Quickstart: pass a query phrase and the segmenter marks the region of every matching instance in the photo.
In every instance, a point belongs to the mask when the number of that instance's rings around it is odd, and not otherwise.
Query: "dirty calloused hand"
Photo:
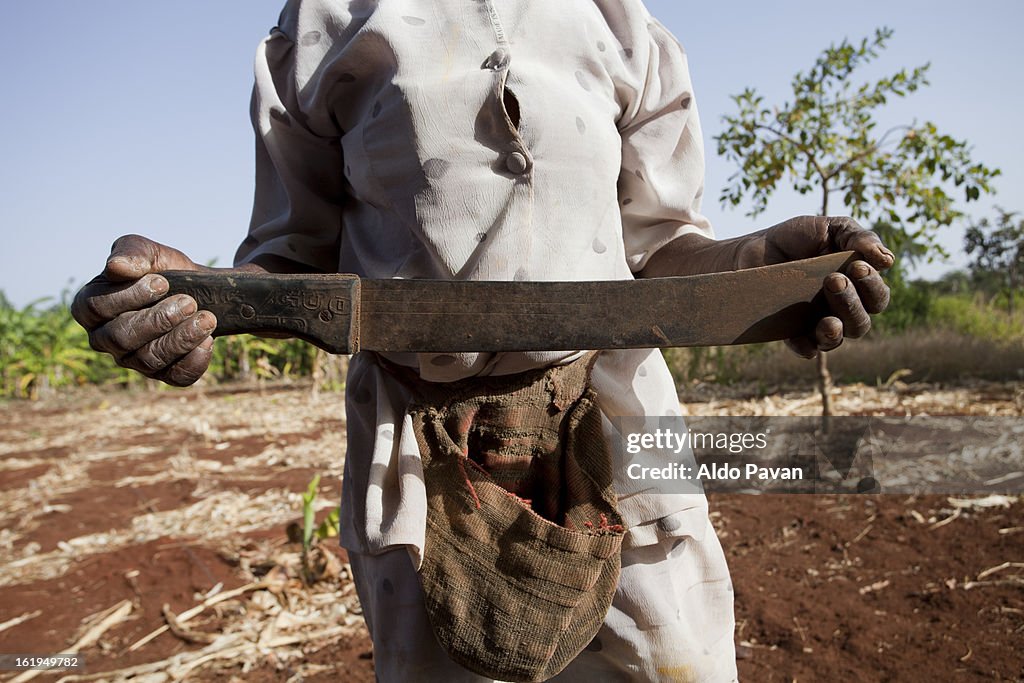
[[[216,319],[211,312],[198,310],[197,302],[191,297],[181,294],[167,297],[168,281],[157,273],[168,270],[198,270],[202,268],[180,251],[138,235],[128,235],[115,240],[103,272],[84,286],[77,294],[72,304],[72,315],[88,332],[92,349],[111,354],[119,365],[175,386],[187,386],[197,381],[209,366],[213,345],[212,333],[216,326]]]
[[[823,289],[831,314],[818,321],[812,334],[786,341],[792,350],[803,357],[812,358],[820,351],[827,351],[837,348],[845,338],[859,338],[871,328],[871,315],[882,312],[889,304],[890,292],[879,272],[891,267],[895,261],[893,253],[884,246],[876,234],[863,228],[849,217],[799,216],[750,236],[742,254],[742,267],[749,267],[780,263],[848,250],[854,251],[859,258],[851,262],[843,272],[830,274],[823,283]]]

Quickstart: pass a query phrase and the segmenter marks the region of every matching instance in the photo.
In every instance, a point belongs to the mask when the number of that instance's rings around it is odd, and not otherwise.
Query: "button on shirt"
[[[252,114],[257,135],[256,193],[250,232],[236,255],[237,264],[276,254],[319,271],[354,273],[364,277],[481,280],[629,280],[658,248],[686,232],[711,233],[700,211],[704,160],[701,133],[683,49],[638,0],[434,0],[292,0],[258,51]],[[347,398],[348,437],[342,543],[367,553],[401,544],[422,550],[425,507],[419,456],[408,420],[404,390],[367,355],[353,357]],[[604,414],[663,415],[679,411],[673,382],[657,351],[604,352],[594,374]],[[565,361],[575,353],[541,353],[394,355],[389,360],[418,368],[424,380],[449,381],[475,375],[502,374]],[[656,532],[655,520],[691,507],[699,513],[703,498],[658,496],[658,500],[622,501],[634,543]]]
[[[519,175],[525,173],[528,168],[527,160],[524,154],[517,152],[512,152],[508,157],[506,163],[507,168],[512,174]]]

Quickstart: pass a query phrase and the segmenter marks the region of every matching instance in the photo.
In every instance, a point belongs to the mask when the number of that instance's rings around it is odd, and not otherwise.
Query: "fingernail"
[[[197,309],[197,305],[195,301],[190,297],[184,299],[179,305],[179,309],[183,314],[187,316],[193,314]]]
[[[135,269],[131,261],[127,258],[123,256],[115,256],[107,259],[106,268],[107,269],[121,276],[132,273]]]
[[[150,279],[148,283],[148,287],[151,293],[158,295],[165,294],[169,289],[169,284],[165,278],[156,276]]]
[[[145,273],[146,270],[144,261],[138,257],[134,256],[115,256],[108,260],[109,264],[118,263],[123,270]]]
[[[210,332],[215,326],[214,320],[208,315],[201,315],[196,318],[196,327],[205,332]]]
[[[870,274],[870,270],[866,263],[859,262],[854,264],[851,268],[850,274],[855,278],[860,279],[866,277]]]
[[[826,286],[831,293],[839,293],[845,290],[847,286],[847,280],[843,277],[830,277],[826,282]]]

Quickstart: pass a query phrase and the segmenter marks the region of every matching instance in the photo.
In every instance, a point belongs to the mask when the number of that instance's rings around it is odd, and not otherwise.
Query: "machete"
[[[173,271],[162,273],[170,285],[169,294],[186,293],[217,317],[216,336],[247,333],[297,336],[333,354],[348,354],[360,351],[453,353],[466,352],[583,350],[724,345],[782,340],[809,333],[825,309],[822,288],[824,278],[852,261],[853,252],[840,252],[810,259],[751,269],[692,276],[612,281],[548,282],[460,281],[389,279],[366,279],[353,275],[264,274]]]

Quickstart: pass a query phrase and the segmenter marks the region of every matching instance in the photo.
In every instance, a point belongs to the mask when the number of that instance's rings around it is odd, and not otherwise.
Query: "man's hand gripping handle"
[[[200,309],[212,312],[217,320],[214,336],[250,333],[267,336],[294,336],[305,340],[333,354],[351,354],[359,351],[358,323],[359,313],[360,279],[354,275],[233,274],[229,275],[184,271],[169,271],[161,274],[168,280],[171,292],[189,295],[195,299]]]

